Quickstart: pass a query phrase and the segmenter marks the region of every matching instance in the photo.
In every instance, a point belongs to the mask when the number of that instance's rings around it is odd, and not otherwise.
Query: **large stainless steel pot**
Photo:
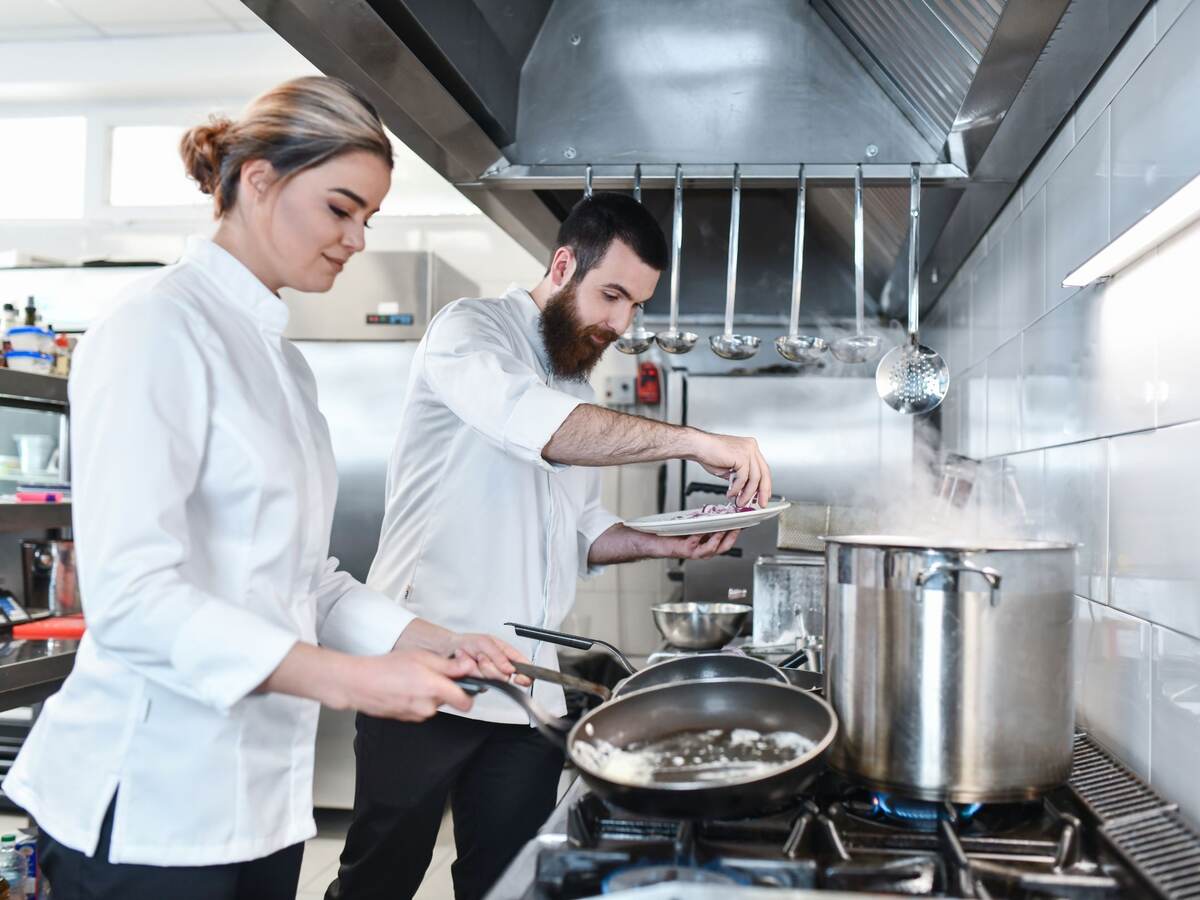
[[[1032,798],[1065,781],[1070,773],[1074,713],[1072,659],[1074,546],[1040,541],[996,543],[985,546],[920,543],[908,538],[872,535],[827,538],[826,693],[840,720],[840,732],[828,758],[834,767],[887,791],[923,799],[962,802],[998,802]]]

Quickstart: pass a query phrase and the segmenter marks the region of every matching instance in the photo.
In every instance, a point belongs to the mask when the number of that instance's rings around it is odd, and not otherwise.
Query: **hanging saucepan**
[[[719,818],[742,817],[792,803],[797,791],[835,738],[839,727],[833,709],[821,698],[793,686],[772,681],[734,678],[672,683],[621,695],[583,715],[575,725],[550,717],[526,692],[507,682],[468,678],[459,681],[471,690],[494,689],[522,705],[541,734],[562,747],[591,789],[599,796],[629,811],[656,816]]]
[[[517,635],[583,651],[599,646],[611,654],[618,664],[629,675],[614,686],[613,695],[618,696],[654,686],[685,681],[701,681],[725,678],[753,678],[792,684],[805,690],[815,690],[822,687],[823,679],[819,674],[796,668],[807,660],[806,651],[800,651],[787,658],[777,666],[759,658],[722,652],[695,653],[666,660],[637,670],[620,649],[601,639],[570,634],[537,627],[508,622]]]

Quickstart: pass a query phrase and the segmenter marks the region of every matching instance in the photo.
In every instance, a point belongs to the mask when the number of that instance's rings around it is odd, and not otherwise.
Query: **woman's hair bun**
[[[220,175],[224,138],[234,123],[228,118],[212,116],[207,123],[195,126],[187,130],[181,139],[180,150],[187,174],[198,183],[202,192],[206,194],[215,194],[220,186]]]

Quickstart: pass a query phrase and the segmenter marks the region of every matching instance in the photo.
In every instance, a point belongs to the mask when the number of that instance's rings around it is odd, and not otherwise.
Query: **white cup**
[[[56,439],[52,436],[40,434],[19,434],[12,436],[18,447],[19,468],[21,472],[27,474],[41,474],[45,472],[52,452],[56,444]]]

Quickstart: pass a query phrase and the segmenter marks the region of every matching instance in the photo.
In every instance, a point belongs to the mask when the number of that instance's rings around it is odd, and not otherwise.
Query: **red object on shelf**
[[[636,398],[638,403],[644,405],[658,405],[661,400],[661,391],[659,370],[657,365],[651,362],[641,362],[639,366],[636,387]]]
[[[81,638],[86,629],[84,617],[81,615],[61,616],[15,625],[13,629],[13,637],[19,639],[42,639],[57,638],[76,639]]]

